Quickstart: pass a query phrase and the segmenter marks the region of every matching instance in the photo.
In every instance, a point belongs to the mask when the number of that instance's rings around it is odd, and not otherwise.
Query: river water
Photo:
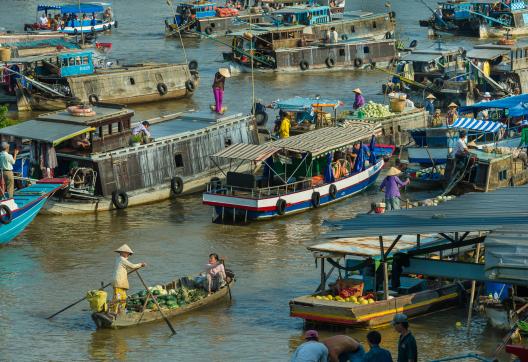
[[[78,217],[38,217],[26,231],[11,244],[0,248],[0,360],[164,360],[191,361],[262,361],[285,360],[302,339],[303,322],[289,317],[288,301],[293,297],[313,292],[318,282],[318,272],[306,247],[318,242],[324,220],[346,218],[367,210],[372,200],[381,200],[382,194],[372,190],[333,206],[272,222],[255,223],[248,226],[224,226],[211,223],[211,210],[201,204],[199,195],[187,196],[156,204],[119,211]],[[88,291],[111,279],[116,247],[126,242],[135,250],[133,262],[145,261],[149,266],[141,273],[150,286],[201,270],[211,251],[226,257],[228,267],[237,272],[237,283],[233,290],[233,301],[172,320],[179,334],[169,339],[169,330],[163,322],[144,327],[118,331],[95,331],[85,302],[48,321],[45,317],[84,295]],[[177,40],[165,40],[163,36],[163,19],[169,11],[164,1],[116,0],[113,7],[120,26],[112,35],[100,39],[114,43],[111,56],[130,62],[184,62],[183,50]],[[351,88],[361,87],[369,99],[382,100],[377,94],[386,76],[379,73],[347,72],[255,75],[255,95],[268,101],[287,96],[320,94],[324,97],[335,97],[352,104]],[[503,335],[486,327],[484,319],[478,316],[473,319],[471,336],[467,336],[465,328],[456,328],[455,323],[461,320],[465,326],[466,312],[461,308],[413,319],[411,323],[423,360],[470,351],[492,352]],[[203,83],[192,99],[133,107],[138,119],[184,110],[207,108],[212,101],[210,84],[215,71],[220,65],[222,48],[209,40],[201,41],[185,41],[188,58],[198,60]],[[425,43],[426,30],[418,27],[418,19],[428,16],[428,10],[415,0],[393,1],[400,27],[399,35],[409,43],[413,38]],[[0,27],[21,30],[23,22],[32,22],[37,0],[0,0]],[[251,104],[252,84],[251,76],[247,74],[229,79],[226,84],[225,102],[232,111],[248,112]],[[349,9],[361,8],[376,11],[384,11],[384,0],[369,0],[348,4]],[[383,345],[395,353],[397,334],[390,328],[381,329]],[[365,343],[366,330],[348,330],[348,334]],[[131,289],[140,289],[139,279],[131,277]],[[445,40],[458,46],[460,39],[449,38]]]

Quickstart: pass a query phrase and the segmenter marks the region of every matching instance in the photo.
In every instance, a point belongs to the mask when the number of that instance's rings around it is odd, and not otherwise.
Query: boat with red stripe
[[[222,170],[226,180],[212,179],[203,195],[203,203],[214,207],[213,220],[219,222],[232,222],[268,219],[306,211],[336,202],[363,191],[374,183],[382,170],[384,163],[382,158],[387,152],[377,153],[381,150],[376,146],[374,134],[379,127],[375,125],[360,122],[346,126],[321,128],[313,131],[261,145],[234,144],[211,156],[212,161],[216,164],[230,165],[228,170]],[[370,139],[370,145],[362,144]],[[237,172],[242,168],[247,172]]]

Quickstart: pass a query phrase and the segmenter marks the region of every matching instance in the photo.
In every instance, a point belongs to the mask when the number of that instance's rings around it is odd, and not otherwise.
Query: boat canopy
[[[76,124],[67,124],[48,121],[30,120],[18,124],[0,129],[0,135],[10,136],[22,139],[28,139],[48,143],[55,146],[65,141],[85,133],[90,132],[95,130],[95,128],[86,125]]]
[[[475,48],[470,50],[466,53],[466,57],[472,59],[490,60],[494,60],[501,56],[510,52],[510,50],[502,49],[493,49],[479,48]]]
[[[495,133],[501,128],[505,128],[506,126],[499,122],[480,120],[473,118],[458,118],[453,124],[448,127],[451,128],[459,128],[478,131]]]
[[[402,61],[423,62],[432,62],[440,59],[440,58],[446,54],[444,54],[437,52],[412,52],[412,53],[402,56],[401,59]]]
[[[37,11],[58,10],[63,14],[72,13],[99,13],[104,11],[104,7],[100,4],[90,3],[82,3],[77,5],[73,4],[55,5],[48,5],[42,4],[37,6]]]
[[[528,94],[523,94],[521,95],[513,96],[495,100],[487,102],[480,102],[469,106],[465,106],[460,108],[460,113],[477,112],[486,109],[490,109],[494,108],[501,109],[510,109],[515,107],[521,104],[528,103]]]
[[[342,102],[338,100],[322,99],[318,98],[298,97],[294,97],[288,99],[282,100],[278,100],[272,103],[272,108],[282,110],[288,112],[312,112],[313,108],[330,107],[335,109],[342,105]]]
[[[518,225],[513,228],[505,227],[494,231],[486,238],[485,245],[485,270],[486,276],[490,279],[500,279],[528,281],[527,264],[528,266],[528,246],[521,241],[528,232],[527,225]]]
[[[213,155],[212,157],[236,160],[257,162],[261,162],[265,160],[282,149],[265,144],[260,145],[252,144],[247,144],[241,143],[239,144],[234,144]]]

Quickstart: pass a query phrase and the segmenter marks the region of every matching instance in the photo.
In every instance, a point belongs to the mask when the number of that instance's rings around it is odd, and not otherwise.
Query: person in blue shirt
[[[424,107],[427,112],[428,110],[429,116],[433,117],[432,116],[434,115],[435,111],[434,100],[435,102],[436,98],[433,94],[429,94],[426,98],[426,99]]]
[[[393,362],[392,357],[390,351],[380,347],[381,339],[381,334],[376,331],[370,331],[367,335],[367,339],[370,349],[365,355],[363,359],[364,362]]]
[[[314,330],[308,330],[305,334],[305,338],[306,342],[302,344],[296,349],[291,358],[291,362],[328,362],[328,349],[323,343],[319,342],[318,332]]]

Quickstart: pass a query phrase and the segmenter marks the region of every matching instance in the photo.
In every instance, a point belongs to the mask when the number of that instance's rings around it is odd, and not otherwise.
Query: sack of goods
[[[362,112],[365,116],[365,118],[379,118],[391,116],[392,114],[389,109],[388,105],[379,104],[372,101],[369,101],[367,104],[360,108],[359,108],[358,112]]]
[[[99,290],[92,290],[87,292],[86,297],[89,303],[91,311],[97,313],[102,312],[106,312],[108,308],[107,307],[107,294],[105,291]]]

